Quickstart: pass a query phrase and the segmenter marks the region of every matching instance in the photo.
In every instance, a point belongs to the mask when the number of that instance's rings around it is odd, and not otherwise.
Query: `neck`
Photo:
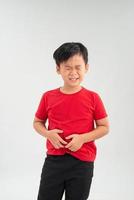
[[[64,86],[61,87],[60,90],[66,93],[73,93],[81,90],[82,87],[79,85],[80,86],[70,87],[64,85]]]

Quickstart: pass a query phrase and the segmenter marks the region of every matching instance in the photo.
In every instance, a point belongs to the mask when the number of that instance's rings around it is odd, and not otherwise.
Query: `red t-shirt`
[[[43,94],[41,99],[37,110],[35,116],[40,119],[46,121],[48,118],[48,130],[57,129],[63,130],[63,133],[60,133],[60,136],[66,141],[65,137],[72,134],[81,134],[91,132],[94,128],[94,120],[98,120],[106,117],[107,115],[104,105],[99,95],[95,92],[91,91],[87,89],[82,86],[81,90],[72,94],[66,94],[60,91],[60,87],[55,89],[47,91]],[[48,139],[46,140],[47,154],[54,155],[64,155],[66,152],[77,158],[84,161],[94,161],[96,156],[97,149],[94,141],[88,142],[83,144],[81,148],[75,152],[73,152],[67,148],[56,149]]]

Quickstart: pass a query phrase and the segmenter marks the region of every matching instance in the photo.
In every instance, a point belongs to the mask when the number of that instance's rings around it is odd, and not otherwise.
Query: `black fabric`
[[[62,200],[63,194],[65,191],[65,200],[87,200],[88,196],[89,196],[90,190],[93,174],[94,166],[94,162],[92,162],[82,161],[74,157],[69,154],[64,154],[66,155],[47,155],[47,156],[43,165],[41,175],[39,190],[38,195],[38,200]]]

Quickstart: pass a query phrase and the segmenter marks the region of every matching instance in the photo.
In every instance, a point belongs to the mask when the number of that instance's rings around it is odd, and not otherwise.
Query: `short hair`
[[[60,66],[60,62],[61,63],[68,60],[71,57],[78,54],[82,56],[86,65],[88,62],[88,51],[86,47],[81,43],[77,42],[66,42],[68,43],[64,43],[54,51],[53,56],[54,59],[57,65]]]

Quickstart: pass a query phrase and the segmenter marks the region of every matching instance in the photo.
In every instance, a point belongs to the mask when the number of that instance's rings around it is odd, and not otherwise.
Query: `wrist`
[[[80,135],[81,137],[81,139],[82,143],[86,143],[86,138],[85,137],[86,133],[84,133]]]
[[[82,138],[83,143],[87,143],[92,141],[93,139],[90,132],[86,133],[85,133],[81,135],[81,140]]]
[[[46,130],[44,134],[47,139],[49,136],[49,130]]]

